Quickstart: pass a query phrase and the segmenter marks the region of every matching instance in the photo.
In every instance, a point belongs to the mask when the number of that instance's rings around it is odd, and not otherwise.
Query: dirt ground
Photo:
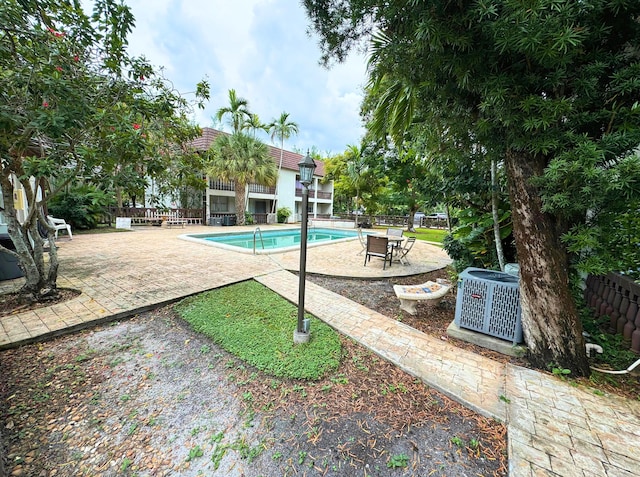
[[[275,379],[253,370],[190,329],[168,306],[133,318],[42,343],[0,353],[0,408],[7,474],[17,476],[243,476],[247,477],[304,476],[475,476],[506,475],[506,430],[502,425],[467,410],[349,340],[343,339],[343,360],[339,371],[316,383]],[[412,320],[401,314],[390,281],[361,281],[309,276],[310,280],[412,325],[443,326],[453,319],[454,295],[436,309],[421,308]],[[418,278],[425,279],[443,276],[441,272]]]

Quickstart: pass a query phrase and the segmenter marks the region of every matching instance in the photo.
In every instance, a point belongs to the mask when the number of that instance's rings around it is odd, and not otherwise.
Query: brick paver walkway
[[[640,475],[640,402],[612,396],[602,396],[533,370],[502,364],[452,346],[311,283],[307,283],[305,307],[309,312],[435,388],[484,415],[507,423],[510,475],[516,477],[550,476],[579,477],[604,476],[611,477]],[[59,286],[83,290],[81,295],[70,302],[0,319],[0,349],[126,316],[196,293],[247,279],[254,278],[293,302],[297,301],[297,276],[286,270],[297,270],[298,253],[256,256],[230,252],[177,239],[183,233],[228,231],[207,227],[176,229],[146,227],[127,233],[95,235],[74,235],[74,240],[59,239],[60,273]],[[373,277],[420,273],[439,268],[449,263],[446,255],[436,247],[418,242],[411,253],[411,266],[395,265],[385,271],[375,262],[363,268],[359,242],[355,241],[308,249],[308,272],[336,275]],[[0,292],[15,289],[22,282],[0,282]]]

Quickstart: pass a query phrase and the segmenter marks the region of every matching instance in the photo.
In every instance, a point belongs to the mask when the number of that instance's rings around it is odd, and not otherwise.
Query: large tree
[[[133,18],[128,8],[115,0],[96,0],[93,15],[87,15],[75,0],[4,0],[0,5],[0,183],[2,189],[3,213],[16,251],[2,250],[18,257],[26,279],[21,291],[26,300],[43,300],[56,293],[58,263],[52,228],[45,219],[46,202],[75,181],[109,181],[107,187],[140,182],[140,175],[159,166],[156,158],[147,156],[147,130],[153,119],[164,118],[167,125],[174,115],[186,117],[184,101],[155,76],[152,68],[145,60],[129,58],[126,52],[126,36],[133,26]],[[198,85],[198,96],[206,98],[208,89],[205,83]],[[18,207],[22,196],[22,191],[26,197],[26,207]],[[48,238],[48,244],[40,238],[44,231]],[[18,209],[27,211],[24,217],[18,215]],[[193,126],[190,136],[197,131]]]
[[[268,147],[260,141],[242,133],[230,135],[224,134],[219,136],[211,146],[208,152],[205,164],[207,172],[210,176],[234,183],[236,216],[238,225],[244,225],[247,202],[247,186],[252,183],[270,186],[274,185],[277,179],[277,170],[275,164],[272,160]]]
[[[325,61],[334,58],[341,60],[356,43],[376,33],[377,43],[370,69],[372,76],[387,75],[419,91],[415,96],[424,121],[446,117],[457,131],[467,131],[479,145],[502,150],[508,180],[518,258],[521,268],[520,290],[523,308],[523,329],[533,363],[542,367],[552,364],[573,370],[578,375],[589,374],[581,325],[569,285],[571,258],[563,239],[573,227],[584,222],[598,192],[592,185],[624,161],[640,143],[640,83],[636,80],[640,75],[640,2],[575,1],[539,0],[524,3],[515,0],[460,2],[438,0],[381,2],[374,0],[303,0],[313,26],[321,37]],[[583,169],[596,175],[582,174]]]

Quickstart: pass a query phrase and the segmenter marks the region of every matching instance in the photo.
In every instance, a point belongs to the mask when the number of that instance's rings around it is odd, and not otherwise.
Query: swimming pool
[[[254,233],[255,235],[255,254],[276,253],[299,249],[301,238],[301,228],[289,229],[267,230],[256,232],[252,231],[211,234],[195,234],[182,236],[183,239],[244,253],[254,253]],[[358,236],[357,231],[353,230],[308,227],[308,247],[343,241],[352,240]]]

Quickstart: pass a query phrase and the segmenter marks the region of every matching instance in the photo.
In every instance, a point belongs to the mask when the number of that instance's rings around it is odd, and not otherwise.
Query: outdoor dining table
[[[402,247],[402,242],[407,238],[403,236],[383,234],[374,234],[377,236],[387,238],[389,243],[391,243],[393,250],[392,254],[395,258]]]

